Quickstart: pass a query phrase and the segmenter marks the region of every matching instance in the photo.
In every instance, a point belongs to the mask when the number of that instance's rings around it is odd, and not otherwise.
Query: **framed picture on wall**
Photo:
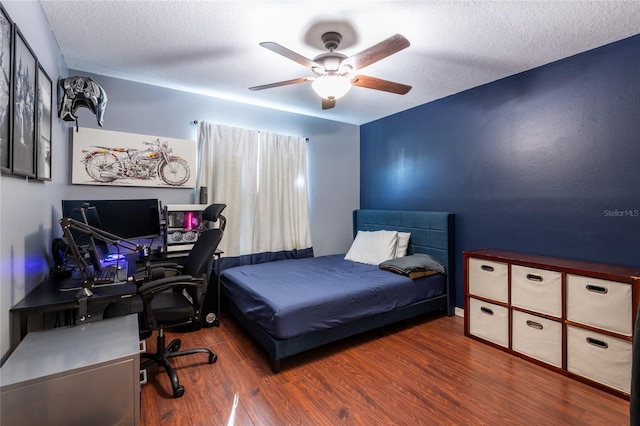
[[[52,82],[40,64],[38,67],[37,86],[37,128],[36,163],[36,176],[38,180],[51,180],[51,153],[52,131]]]
[[[12,54],[13,27],[11,20],[0,3],[0,171],[3,173],[11,173],[11,167],[11,100]]]
[[[36,177],[35,163],[36,143],[36,99],[37,59],[18,28],[14,24],[14,44],[13,83],[13,123],[11,139],[12,163],[12,174],[30,177]]]
[[[197,148],[195,140],[178,139],[165,137],[112,131],[80,127],[73,131],[72,166],[72,183],[90,185],[163,187],[172,188],[194,188],[196,181]]]

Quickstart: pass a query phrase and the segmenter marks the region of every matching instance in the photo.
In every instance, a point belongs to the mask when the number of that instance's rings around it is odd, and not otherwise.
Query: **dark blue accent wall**
[[[639,35],[405,111],[361,126],[361,209],[427,210],[450,211],[456,213],[456,306],[463,307],[462,250],[493,248],[639,267],[640,273],[640,39]]]

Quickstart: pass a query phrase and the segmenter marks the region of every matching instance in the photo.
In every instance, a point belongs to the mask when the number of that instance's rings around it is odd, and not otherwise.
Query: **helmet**
[[[107,95],[103,88],[91,78],[75,76],[59,80],[59,84],[63,91],[63,97],[60,104],[59,117],[66,121],[76,121],[78,117],[74,114],[79,107],[88,107],[96,116],[99,126],[103,127],[104,114],[107,102]]]

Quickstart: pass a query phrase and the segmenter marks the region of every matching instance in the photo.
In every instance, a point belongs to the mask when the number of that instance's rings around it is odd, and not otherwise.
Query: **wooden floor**
[[[629,402],[463,336],[463,319],[458,317],[424,317],[385,328],[385,336],[372,332],[284,360],[280,374],[272,375],[266,353],[255,345],[234,320],[223,313],[220,328],[207,328],[191,333],[167,333],[168,337],[180,336],[183,349],[204,346],[211,348],[219,356],[217,364],[207,364],[205,354],[172,359],[186,392],[182,398],[173,399],[167,375],[159,368],[149,369],[149,383],[141,388],[141,425],[226,425],[230,419],[235,395],[239,398],[234,418],[236,425],[384,425],[629,425]],[[155,335],[147,344],[154,347]]]

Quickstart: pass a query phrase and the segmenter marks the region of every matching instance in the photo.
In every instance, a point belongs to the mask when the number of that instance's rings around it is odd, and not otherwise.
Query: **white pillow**
[[[395,258],[400,258],[406,256],[407,251],[411,234],[407,232],[397,232],[397,243],[395,253]]]
[[[344,259],[366,264],[377,265],[387,260],[393,259],[395,255],[397,240],[397,231],[359,231]]]

